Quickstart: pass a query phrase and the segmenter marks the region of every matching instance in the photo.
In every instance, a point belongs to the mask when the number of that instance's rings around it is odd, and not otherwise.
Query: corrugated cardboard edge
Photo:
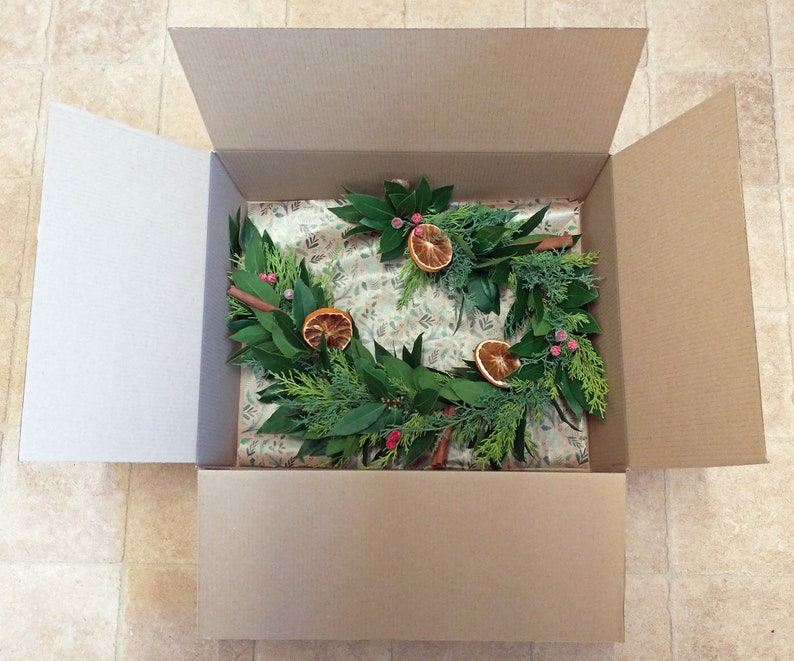
[[[19,458],[46,461],[176,462],[195,463],[200,352],[210,154],[73,108],[54,104],[50,110],[32,308]]]
[[[516,29],[249,28],[170,28],[170,35],[216,150],[297,151],[530,152],[608,153],[647,33],[644,28]]]
[[[199,633],[211,638],[617,641],[623,638],[625,523],[625,476],[621,474],[566,474],[471,472],[288,470],[199,470]]]
[[[201,378],[199,388],[198,426],[197,431],[197,463],[201,466],[234,466],[237,458],[240,371],[238,366],[227,363],[228,357],[236,345],[228,339],[226,316],[228,309],[225,293],[228,282],[227,272],[230,267],[228,218],[240,209],[243,218],[247,213],[247,204],[216,154],[211,155],[208,209],[206,258],[203,317]]]
[[[628,425],[629,467],[642,468],[734,465],[766,462],[759,378],[740,167],[735,93],[732,87],[700,105],[611,158],[614,187],[615,235],[620,293],[621,337],[625,386],[624,401]],[[664,274],[665,278],[646,278],[645,274]]]

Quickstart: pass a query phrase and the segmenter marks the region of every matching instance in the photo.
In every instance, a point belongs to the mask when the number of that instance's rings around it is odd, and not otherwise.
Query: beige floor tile
[[[36,63],[44,61],[46,54],[46,32],[50,16],[50,2],[43,0],[34,3],[28,0],[5,0],[0,7],[0,23],[4,27],[0,33],[0,63]]]
[[[651,99],[651,128],[657,128],[732,84],[736,85],[743,181],[745,185],[774,184],[778,182],[778,168],[775,145],[774,99],[771,76],[765,73],[734,72],[730,73],[699,72],[662,72],[651,75],[650,83]]]
[[[122,122],[131,126],[153,132],[157,131],[160,95],[161,71],[159,67],[106,65],[95,66],[81,65],[77,66],[52,66],[47,75],[44,86],[44,102],[48,104],[54,102],[64,103]]]
[[[0,561],[89,562],[114,563],[122,560],[129,467],[121,464],[81,464],[26,462],[18,462],[18,430],[5,434],[0,476]]]
[[[255,661],[313,661],[318,658],[327,661],[388,661],[399,658],[391,656],[391,643],[387,641],[256,641]]]
[[[771,188],[757,188],[744,186],[744,197],[748,245],[754,305],[758,307],[773,308],[783,308],[787,305],[786,270],[782,219],[778,190]]]
[[[0,258],[0,297],[13,297],[19,293],[20,276],[23,260],[31,187],[27,180],[0,179],[0,238],[0,244],[2,251]]]
[[[531,645],[527,643],[477,642],[439,642],[417,641],[394,641],[392,645],[392,661],[423,661],[432,659],[439,661],[471,661],[487,659],[491,661],[518,661],[523,659],[528,661],[531,657]]]
[[[399,28],[404,26],[404,0],[366,0],[355,2],[340,0],[290,0],[288,9],[287,26],[294,27],[374,27]]]
[[[161,134],[167,137],[189,145],[204,149],[212,149],[212,144],[205,127],[192,92],[182,69],[169,67],[163,74],[163,104]]]
[[[626,568],[627,572],[638,574],[658,574],[667,572],[667,531],[665,505],[664,471],[631,470],[627,474],[627,501]]]
[[[791,531],[794,527],[794,483],[791,478],[794,467],[794,442],[769,440],[767,446],[769,465],[691,470],[672,470],[668,472],[671,539],[671,563],[673,570],[679,573],[702,573],[769,574],[794,576],[794,553],[791,546]]]
[[[0,97],[0,153],[4,155],[0,162],[0,177],[28,177],[32,171],[34,144],[36,139],[38,114],[41,95],[42,75],[39,71],[30,69],[16,69],[8,67],[0,67],[0,90],[4,90]]]
[[[524,27],[525,0],[485,0],[476,3],[465,0],[405,0],[406,14],[406,27],[424,27],[428,28],[455,27]]]
[[[118,661],[145,661],[165,659],[169,661],[250,661],[253,657],[253,641],[226,641],[199,639],[196,627],[196,572],[194,566],[155,566],[129,565],[126,570],[124,580],[120,643],[117,657]]]
[[[672,658],[671,647],[671,630],[668,606],[668,581],[666,576],[652,575],[633,576],[629,574],[626,578],[625,618],[625,642],[615,645],[615,661],[665,661]]]
[[[8,564],[0,563],[0,585],[2,589],[0,600],[0,655],[3,659],[14,660],[55,659],[59,660],[106,661],[114,658],[120,583],[120,569],[118,565],[86,565]]]
[[[526,0],[527,26],[546,27],[641,27],[646,26],[645,0],[601,0],[597,2],[584,2],[580,0]],[[548,23],[542,25],[535,22],[537,17],[547,17]]]
[[[649,133],[650,129],[650,113],[649,106],[650,100],[647,73],[640,68],[636,73],[629,90],[625,105],[612,142],[611,153],[615,153],[632,144]]]
[[[613,661],[615,653],[615,648],[614,644],[596,643],[539,643],[534,645],[532,661]]]
[[[112,0],[58,0],[53,19],[53,44],[52,61],[59,64],[108,63],[124,63],[157,64],[162,62],[166,15],[168,0],[137,0],[132,3],[123,3]]]
[[[13,360],[13,344],[17,311],[17,307],[13,299],[0,298],[0,422],[7,421],[7,402],[10,390]]]
[[[785,248],[786,258],[787,285],[788,297],[790,302],[794,302],[794,186],[790,187],[784,187],[782,190],[782,203],[784,234],[786,242]],[[783,283],[778,283],[779,287],[783,287]]]
[[[765,430],[767,437],[790,437],[794,428],[794,387],[791,364],[792,360],[788,319],[784,311],[757,310],[755,315],[756,337],[758,348],[760,379]]]
[[[649,41],[649,64],[655,67],[696,67],[711,68],[734,67],[762,67],[769,64],[769,43],[766,8],[764,0],[735,0],[729,3],[722,0],[702,0],[698,2],[683,2],[679,0],[647,0],[647,19],[650,30]]]
[[[199,2],[192,0],[168,0],[168,27],[185,26],[218,27],[277,27],[284,26],[287,0],[203,0]]]
[[[141,464],[132,466],[125,557],[128,562],[161,563],[196,563],[196,529],[197,523],[196,504],[197,492],[195,467],[191,465]]]
[[[21,416],[24,388],[30,309],[30,301],[26,300],[17,301],[16,312],[16,321],[14,329],[13,345],[8,346],[12,349],[10,363],[10,375],[7,392],[5,415],[5,421],[9,426],[18,427],[21,423]],[[0,387],[0,420],[3,420],[2,413],[2,390]]]
[[[790,577],[766,578],[727,576],[723,577],[680,577],[673,580],[671,587],[671,609],[674,627],[674,652],[677,659],[705,661],[765,661],[790,659],[794,644],[794,620],[791,609],[794,599],[794,579]]]
[[[782,68],[794,68],[794,4],[789,0],[768,0],[770,29],[772,45],[772,59],[774,66]]]
[[[30,179],[30,189],[28,215],[19,284],[19,297],[30,299],[32,291],[32,286],[35,263],[35,252],[37,245],[37,239],[38,225],[41,203],[42,178],[39,174]]]
[[[777,138],[778,156],[780,163],[780,181],[787,184],[794,184],[794,71],[777,71],[775,75],[775,88],[777,111]]]

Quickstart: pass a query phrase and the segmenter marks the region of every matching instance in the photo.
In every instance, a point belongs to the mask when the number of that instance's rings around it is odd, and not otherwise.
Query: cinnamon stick
[[[573,237],[569,235],[557,236],[543,239],[533,251],[537,252],[570,247],[573,245]]]
[[[227,294],[248,305],[253,308],[266,312],[278,310],[281,309],[241,290],[234,286],[230,286],[227,291]]]
[[[436,469],[443,469],[446,465],[448,451],[452,430],[452,425],[443,430],[441,437],[431,459],[431,468]],[[457,410],[456,406],[449,404],[444,408],[443,413],[449,416],[454,414]]]

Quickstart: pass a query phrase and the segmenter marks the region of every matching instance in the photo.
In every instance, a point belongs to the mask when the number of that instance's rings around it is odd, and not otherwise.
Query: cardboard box
[[[625,469],[763,463],[765,456],[733,90],[727,90],[614,156],[607,154],[643,44],[645,30],[389,30],[175,29],[171,34],[216,150],[211,154],[57,105],[50,112],[20,452],[22,460],[197,462],[199,492],[199,630],[203,636],[224,638],[533,640],[616,641],[623,638]],[[459,199],[569,196],[581,199],[584,245],[600,252],[601,297],[594,312],[605,331],[600,346],[612,388],[606,424],[590,419],[590,472],[573,473],[451,473],[235,469],[238,372],[224,363],[231,348],[224,323],[227,258],[227,214],[248,200],[335,197],[343,187],[374,190],[384,177],[422,175],[439,184],[453,182]]]

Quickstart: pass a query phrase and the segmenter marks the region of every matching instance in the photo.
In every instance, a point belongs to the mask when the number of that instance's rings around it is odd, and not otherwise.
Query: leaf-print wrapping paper
[[[468,307],[460,325],[455,333],[459,302],[448,298],[441,288],[432,286],[401,311],[395,306],[401,290],[397,277],[404,260],[380,263],[377,252],[378,233],[367,233],[343,239],[341,234],[351,226],[333,215],[327,208],[344,204],[343,200],[250,203],[248,213],[259,230],[266,230],[278,246],[294,248],[298,259],[305,258],[308,268],[317,275],[325,274],[331,278],[336,307],[349,311],[358,326],[362,341],[373,351],[373,339],[388,349],[411,346],[418,333],[423,333],[423,364],[442,370],[449,370],[472,358],[474,348],[482,339],[503,339],[504,319],[513,295],[502,287],[501,299],[502,318]],[[323,458],[309,458],[305,462],[294,459],[303,441],[282,435],[256,433],[276,406],[258,403],[257,394],[267,383],[249,367],[243,367],[241,378],[238,463],[242,466],[287,467],[329,465]],[[538,454],[523,463],[509,455],[502,467],[512,469],[584,468],[588,460],[586,428],[576,431],[561,421],[551,406],[538,425],[528,423],[527,433],[538,445]],[[579,202],[556,199],[536,233],[549,234],[574,234],[579,232]],[[519,218],[528,218],[548,202],[539,200],[524,202],[482,202],[516,211]],[[447,468],[467,469],[472,467],[470,450],[450,445]],[[430,452],[414,464],[414,468],[429,468]]]

